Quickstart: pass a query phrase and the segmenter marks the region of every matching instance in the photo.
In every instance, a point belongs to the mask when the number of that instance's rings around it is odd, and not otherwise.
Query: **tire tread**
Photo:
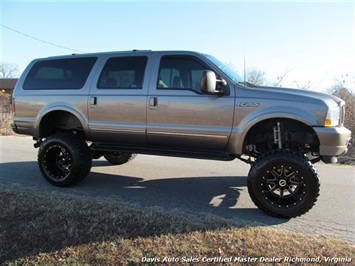
[[[319,176],[313,164],[309,161],[307,157],[294,151],[284,150],[276,150],[278,151],[273,151],[260,156],[252,166],[249,172],[248,179],[248,191],[251,198],[254,203],[259,209],[272,216],[280,218],[294,218],[302,215],[308,212],[315,204],[320,194],[320,187]],[[306,207],[297,211],[287,214],[281,214],[271,210],[263,205],[259,200],[256,195],[253,188],[251,180],[258,174],[258,170],[262,167],[267,163],[276,159],[285,159],[294,160],[298,163],[304,166],[306,171],[313,177],[316,184],[315,192],[311,200]]]
[[[38,164],[41,172],[43,176],[47,181],[53,185],[61,187],[67,187],[78,183],[82,181],[89,173],[91,169],[92,163],[92,159],[90,150],[86,143],[84,139],[77,135],[69,132],[59,132],[50,136],[43,142],[39,148],[38,155]],[[55,142],[64,143],[74,150],[74,156],[77,157],[76,167],[68,178],[61,182],[57,182],[48,177],[46,171],[43,169],[41,160],[42,160],[43,155],[42,153],[51,142]]]

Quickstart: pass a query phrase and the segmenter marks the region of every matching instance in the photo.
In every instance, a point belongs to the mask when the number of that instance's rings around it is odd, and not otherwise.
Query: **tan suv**
[[[35,60],[28,66],[17,83],[14,94],[15,119],[12,125],[14,132],[33,136],[36,141],[35,147],[39,147],[38,160],[40,170],[46,180],[55,186],[69,186],[82,180],[90,173],[92,159],[103,156],[112,164],[122,164],[132,160],[138,153],[220,160],[232,160],[237,158],[251,164],[247,185],[252,199],[257,206],[269,214],[281,217],[295,217],[308,211],[315,203],[319,194],[319,179],[312,163],[322,160],[328,163],[336,161],[336,157],[346,152],[351,132],[344,127],[344,102],[337,97],[309,91],[254,86],[245,82],[225,65],[212,56],[188,51],[130,51],[62,56]]]

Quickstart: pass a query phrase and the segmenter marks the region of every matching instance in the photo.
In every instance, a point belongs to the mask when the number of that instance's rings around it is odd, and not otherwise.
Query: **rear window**
[[[23,88],[28,90],[67,89],[80,89],[83,87],[90,72],[97,59],[96,57],[85,57],[81,58],[58,59],[41,61],[35,63],[31,69],[24,82]]]

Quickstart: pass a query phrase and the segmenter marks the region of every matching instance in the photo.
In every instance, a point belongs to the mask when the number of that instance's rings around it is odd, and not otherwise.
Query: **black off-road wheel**
[[[88,147],[86,142],[80,136],[70,133],[57,133],[47,138],[41,145],[38,154],[38,165],[43,176],[47,181],[53,185],[61,187],[66,187],[80,182],[88,175],[91,169],[92,161],[90,149]]]
[[[316,202],[319,195],[320,185],[318,175],[315,169],[309,160],[305,156],[289,151],[276,151],[265,155],[256,161],[250,170],[248,178],[248,190],[252,200],[258,208],[270,215],[283,218],[293,218],[301,215],[309,211]]]
[[[121,165],[126,163],[134,159],[137,155],[135,154],[123,152],[114,152],[116,153],[105,154],[104,157],[107,161],[114,165]]]

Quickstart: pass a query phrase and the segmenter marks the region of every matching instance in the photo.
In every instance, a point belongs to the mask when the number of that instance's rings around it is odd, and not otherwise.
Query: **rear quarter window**
[[[67,89],[80,89],[83,87],[90,72],[98,57],[84,57],[82,58],[74,58],[58,59],[39,61],[35,63],[29,72],[24,82],[23,87],[26,90],[44,90]]]

